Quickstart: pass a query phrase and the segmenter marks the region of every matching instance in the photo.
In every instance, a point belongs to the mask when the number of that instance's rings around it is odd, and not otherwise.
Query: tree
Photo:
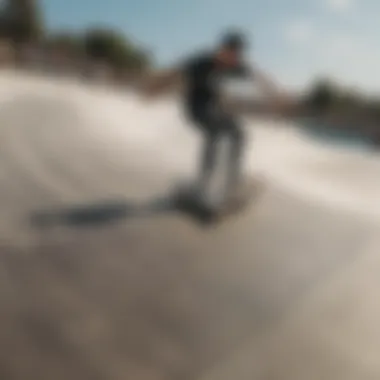
[[[84,49],[87,56],[93,60],[105,62],[117,69],[144,69],[149,63],[149,59],[148,55],[134,45],[122,34],[110,29],[100,28],[95,29],[91,29],[86,32],[83,38]]]
[[[40,11],[37,0],[4,0],[5,2],[3,10],[3,16],[5,32],[9,38],[13,40],[13,42],[17,44],[32,43],[39,41],[44,32],[44,27]]]
[[[76,57],[82,56],[84,53],[84,47],[82,37],[68,32],[64,32],[62,33],[54,34],[47,37],[45,41],[45,46],[50,50],[56,51],[60,51],[65,54],[69,56]]]
[[[5,5],[3,1],[0,6],[0,38],[2,38],[6,36],[7,25],[6,21],[5,12]]]
[[[339,91],[335,85],[326,79],[322,79],[315,82],[311,89],[306,96],[305,101],[306,105],[315,109],[319,111],[325,111],[331,108],[335,104],[339,97]]]

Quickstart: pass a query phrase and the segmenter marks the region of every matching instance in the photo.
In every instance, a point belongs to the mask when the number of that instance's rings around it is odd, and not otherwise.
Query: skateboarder
[[[248,47],[244,35],[238,32],[229,32],[223,36],[217,47],[211,51],[203,52],[190,57],[173,69],[169,70],[149,81],[145,89],[150,96],[158,95],[166,89],[177,85],[184,81],[185,86],[184,101],[184,109],[186,117],[196,125],[204,138],[204,145],[197,188],[201,191],[207,188],[216,163],[218,141],[223,136],[229,139],[230,146],[227,173],[227,185],[225,191],[226,198],[233,193],[240,181],[242,157],[244,144],[244,134],[241,126],[233,113],[224,106],[223,101],[222,84],[225,79],[238,78],[253,79],[255,84],[267,95],[280,102],[282,97],[274,84],[257,68],[251,67],[245,63],[245,54]]]

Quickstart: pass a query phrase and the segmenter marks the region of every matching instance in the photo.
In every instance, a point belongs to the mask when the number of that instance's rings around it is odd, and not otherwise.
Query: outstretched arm
[[[291,102],[289,96],[287,96],[285,92],[276,85],[274,81],[262,70],[255,65],[252,70],[253,78],[256,84],[262,92],[272,100],[272,103],[276,109],[284,110],[289,108]]]
[[[256,83],[265,94],[271,97],[275,97],[279,95],[279,90],[272,79],[260,69],[256,66],[255,66],[253,70]]]

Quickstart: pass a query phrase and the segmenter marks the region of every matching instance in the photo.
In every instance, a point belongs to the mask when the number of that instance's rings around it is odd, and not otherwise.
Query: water
[[[317,141],[324,142],[322,143],[347,147],[347,148],[363,150],[372,150],[376,147],[374,143],[369,137],[364,135],[357,131],[349,130],[351,131],[345,131],[339,130],[328,124],[322,125],[314,121],[310,120],[304,120],[299,122],[299,128],[302,133],[306,134],[310,137]]]

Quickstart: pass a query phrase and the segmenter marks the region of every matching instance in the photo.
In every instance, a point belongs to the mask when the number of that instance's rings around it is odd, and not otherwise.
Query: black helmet
[[[221,42],[221,47],[225,48],[229,48],[235,50],[241,51],[245,49],[247,45],[246,39],[243,33],[235,31],[231,31],[223,35]]]

